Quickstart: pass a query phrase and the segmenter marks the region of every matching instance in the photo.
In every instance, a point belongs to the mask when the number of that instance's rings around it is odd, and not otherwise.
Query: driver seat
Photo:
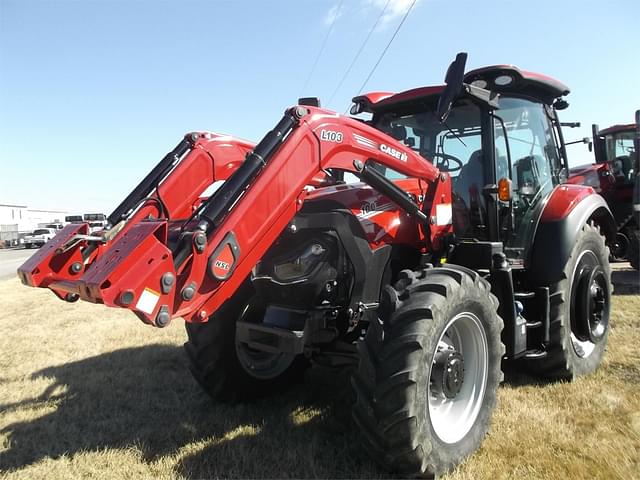
[[[484,180],[483,159],[482,150],[477,150],[471,154],[468,162],[462,166],[459,174],[453,186],[454,202],[454,227],[460,234],[471,233],[469,230],[474,226],[485,225],[486,212],[482,190],[485,184]]]
[[[470,205],[471,197],[484,188],[484,178],[482,160],[482,150],[477,150],[472,153],[467,163],[462,166],[459,174],[455,183],[454,191],[465,203],[468,207]]]

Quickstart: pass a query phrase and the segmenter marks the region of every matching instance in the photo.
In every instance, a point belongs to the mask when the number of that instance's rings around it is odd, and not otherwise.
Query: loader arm
[[[352,172],[421,220],[427,248],[438,247],[443,236],[450,231],[450,224],[437,221],[438,205],[450,205],[450,178],[410,148],[360,121],[318,108],[297,106],[287,110],[279,123],[257,146],[229,137],[206,133],[189,134],[134,190],[109,218],[110,224],[100,238],[89,236],[87,224],[68,225],[50,242],[19,268],[18,274],[25,285],[50,288],[61,298],[71,301],[78,299],[131,309],[146,323],[164,327],[174,317],[183,316],[188,322],[203,322],[233,294],[303,205],[310,185],[319,174],[334,169]],[[428,193],[425,198],[412,198],[374,170],[374,162],[426,182]],[[201,196],[210,184],[225,181],[211,196]]]

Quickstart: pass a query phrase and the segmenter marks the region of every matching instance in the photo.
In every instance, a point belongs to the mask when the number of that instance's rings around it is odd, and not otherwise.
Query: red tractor
[[[466,54],[459,54],[446,73],[446,85],[419,88],[395,94],[378,92],[355,97],[351,114],[369,114],[367,119],[348,117],[320,108],[317,99],[304,99],[290,109],[257,145],[214,133],[190,133],[152,170],[110,216],[104,232],[90,235],[88,224],[70,224],[17,270],[24,285],[50,288],[60,299],[88,301],[132,310],[143,322],[162,328],[177,316],[185,318],[192,373],[205,390],[217,399],[247,399],[286,388],[310,364],[353,369],[352,384],[356,397],[352,415],[363,435],[365,448],[383,467],[407,475],[433,475],[449,470],[477,449],[489,427],[504,359],[545,377],[568,379],[594,371],[601,362],[608,336],[611,292],[608,244],[615,238],[615,225],[607,204],[590,186],[566,185],[567,159],[556,109],[563,106],[569,89],[558,80],[503,64],[464,73]]]
[[[640,222],[638,218],[640,214],[640,185],[639,168],[640,164],[638,143],[640,136],[638,122],[640,111],[636,111],[636,124],[616,125],[600,131],[597,125],[592,125],[593,135],[593,146],[596,163],[572,168],[569,173],[568,183],[592,186],[607,202],[615,219],[617,232],[611,252],[614,258],[628,260],[633,268],[640,269],[639,253],[640,249]]]

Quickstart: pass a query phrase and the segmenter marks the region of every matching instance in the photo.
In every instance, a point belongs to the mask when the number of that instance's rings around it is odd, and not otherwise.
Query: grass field
[[[56,299],[49,291],[23,288],[16,279],[0,282],[0,479],[37,478],[383,478],[387,477],[359,450],[357,433],[347,423],[348,407],[334,393],[326,377],[312,373],[304,384],[282,395],[250,405],[230,406],[211,403],[190,377],[182,350],[184,334],[181,320],[160,331],[140,323],[133,314],[86,303],[67,304]],[[593,375],[572,383],[539,384],[524,376],[502,385],[490,433],[481,449],[447,479],[475,479],[640,478],[640,295],[614,296],[611,336],[603,366]]]

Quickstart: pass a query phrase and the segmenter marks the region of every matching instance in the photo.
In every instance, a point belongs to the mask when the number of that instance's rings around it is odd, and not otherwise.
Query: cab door
[[[511,178],[512,195],[510,203],[499,202],[499,220],[500,236],[505,245],[505,253],[510,262],[515,265],[522,265],[526,256],[546,199],[560,182],[563,172],[563,167],[551,117],[551,111],[546,105],[524,98],[501,97],[500,109],[494,112],[494,134],[496,175],[496,179]]]

